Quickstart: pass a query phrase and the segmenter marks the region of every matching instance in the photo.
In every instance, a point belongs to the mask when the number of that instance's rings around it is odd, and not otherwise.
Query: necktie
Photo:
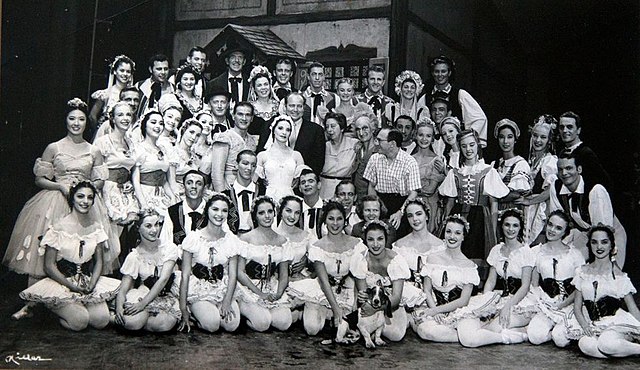
[[[317,112],[317,108],[323,103],[323,98],[321,93],[312,93],[313,100],[313,104],[312,117],[316,117]]]
[[[377,115],[380,110],[382,109],[382,105],[379,96],[374,96],[368,101],[368,105],[371,106],[375,114]]]
[[[571,204],[571,208],[572,212],[577,213],[578,213],[581,195],[582,194],[576,193],[572,193],[570,196]]]
[[[239,85],[242,81],[242,78],[236,77],[230,77],[229,80],[231,87],[232,100],[236,102],[240,102],[239,91]]]
[[[148,103],[149,108],[153,108],[156,102],[158,102],[161,96],[162,91],[162,87],[160,83],[158,82],[153,82],[151,86],[151,93],[149,99],[149,105]]]
[[[238,194],[241,198],[243,211],[247,212],[250,208],[250,195],[254,193],[253,192],[248,190],[243,190]]]
[[[308,211],[309,222],[308,223],[309,229],[313,229],[315,228],[316,218],[316,213],[317,209],[315,208],[310,208]]]
[[[194,212],[189,212],[188,215],[191,219],[191,231],[192,231],[196,230],[199,221],[201,217],[201,214],[197,212],[193,211]]]
[[[299,125],[298,123],[294,122],[291,133],[289,139],[289,147],[292,147],[290,148],[295,149],[295,145],[297,140],[298,132],[297,126]]]
[[[276,90],[276,94],[278,98],[278,100],[282,100],[283,99],[289,94],[290,90],[281,87]]]

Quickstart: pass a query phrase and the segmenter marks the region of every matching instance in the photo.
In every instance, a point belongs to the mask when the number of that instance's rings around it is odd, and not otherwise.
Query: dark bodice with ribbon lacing
[[[266,264],[261,264],[258,262],[251,260],[246,263],[245,271],[247,275],[250,279],[257,280],[261,280],[258,288],[262,290],[268,285],[268,281],[275,275],[277,267],[276,263],[272,261],[271,255],[269,255],[268,260]]]
[[[432,289],[436,298],[436,302],[438,306],[454,301],[461,297],[462,289],[461,287],[456,287],[446,292],[443,292],[436,289]],[[444,271],[442,275],[442,281],[441,286],[448,286],[448,272]]]
[[[192,267],[192,272],[195,277],[199,279],[206,280],[212,282],[221,281],[224,275],[224,265],[220,264],[213,266],[207,266],[197,263]]]
[[[144,285],[151,290],[155,284],[156,284],[160,277],[159,275],[157,265],[154,270],[154,274],[150,276],[143,280],[141,277],[138,277],[138,285]],[[158,296],[165,296],[169,293],[175,279],[175,275],[171,274],[168,280],[159,293]]]
[[[496,284],[496,288],[502,290],[502,297],[506,297],[506,296],[515,294],[520,288],[522,285],[522,280],[516,277],[508,276],[508,271],[509,261],[504,261],[503,268],[503,273],[498,280]]]
[[[590,318],[592,321],[596,321],[604,317],[608,316],[612,316],[621,308],[623,303],[623,299],[621,299],[609,296],[606,296],[601,298],[596,301],[590,300],[584,300],[583,303],[587,310]]]

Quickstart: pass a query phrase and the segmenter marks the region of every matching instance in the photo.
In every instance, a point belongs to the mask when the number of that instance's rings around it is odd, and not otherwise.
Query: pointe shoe
[[[30,307],[26,305],[25,305],[18,311],[11,315],[11,319],[17,321],[26,318],[30,318],[33,316],[33,312],[31,312]]]

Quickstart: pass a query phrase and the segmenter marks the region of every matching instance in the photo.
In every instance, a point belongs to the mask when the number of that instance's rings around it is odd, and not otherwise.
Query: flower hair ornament
[[[519,219],[521,223],[524,221],[524,215],[523,211],[517,208],[507,208],[509,209],[502,210],[498,212],[498,223],[500,224],[503,220],[505,214],[510,213],[515,213]]]
[[[395,80],[395,91],[398,96],[401,96],[401,90],[403,83],[409,79],[416,83],[416,97],[420,95],[424,87],[422,79],[418,73],[414,71],[409,70],[405,70],[398,75]]]
[[[251,84],[252,84],[254,79],[255,79],[258,74],[262,74],[266,75],[268,79],[270,84],[271,84],[272,76],[267,67],[260,65],[256,65],[258,66],[253,67],[250,73],[248,81],[250,85]]]
[[[88,109],[88,105],[82,100],[81,99],[76,97],[68,101],[67,104],[68,107],[77,109],[84,110]]]
[[[387,224],[380,220],[372,220],[365,223],[363,229],[364,230],[366,231],[370,226],[375,224],[376,225],[381,226],[387,233],[388,235],[389,231],[389,228]]]
[[[127,63],[131,65],[131,75],[127,84],[128,87],[133,86],[134,75],[135,69],[135,62],[130,58],[123,54],[115,57],[113,61],[109,65],[109,72],[110,70],[107,86],[108,91],[113,85],[115,81],[115,77],[113,72],[115,71],[117,65],[122,62]]]
[[[466,233],[468,234],[470,230],[470,226],[468,222],[465,217],[459,214],[455,214],[448,216],[445,220],[445,224],[450,221],[457,222],[462,224]]]
[[[123,54],[121,55],[116,56],[109,66],[110,71],[113,71],[120,62],[124,62],[130,64],[132,69],[132,72],[135,71],[135,63],[132,59],[127,56]]]
[[[547,151],[550,151],[551,153],[555,153],[555,144],[558,140],[558,136],[557,127],[558,122],[556,118],[549,114],[543,114],[534,120],[533,125],[528,128],[529,133],[532,134],[535,129],[540,127],[545,129],[548,133],[548,144]],[[530,144],[530,153],[533,153],[533,135],[531,135]]]
[[[275,213],[279,212],[278,211],[278,208],[276,203],[273,198],[266,195],[262,195],[257,197],[253,200],[253,204],[251,206],[250,213],[253,214],[256,212],[256,209],[258,205],[266,202],[271,204],[274,208]]]
[[[220,192],[212,192],[209,197],[209,199],[215,196],[222,198],[224,198],[227,202],[229,204],[233,205],[233,203],[230,197],[224,193]]]
[[[406,210],[409,206],[413,204],[417,204],[421,206],[425,212],[427,217],[427,221],[431,219],[431,215],[429,207],[422,197],[417,197],[416,198],[412,200],[407,202],[402,208],[402,212],[406,217]]]

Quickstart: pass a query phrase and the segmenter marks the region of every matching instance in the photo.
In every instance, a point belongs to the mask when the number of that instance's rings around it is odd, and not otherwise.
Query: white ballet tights
[[[305,330],[307,334],[313,336],[318,334],[323,328],[326,320],[328,316],[328,309],[325,307],[315,303],[308,302],[304,304],[303,319],[303,325]]]
[[[260,332],[266,331],[271,326],[282,331],[286,330],[292,325],[292,317],[291,310],[286,307],[280,307],[269,309],[253,303],[241,302],[239,304],[240,313],[247,318],[247,325],[253,330]]]
[[[640,354],[640,344],[632,342],[627,339],[625,334],[612,330],[604,330],[598,339],[597,347],[600,352],[613,357],[623,357]]]
[[[384,336],[391,341],[399,341],[403,339],[406,333],[407,328],[409,324],[409,319],[404,307],[400,307],[392,312],[392,318],[388,319],[390,323],[385,324],[382,334]]]
[[[555,323],[542,313],[537,313],[531,320],[527,328],[527,333],[530,343],[537,345],[545,343],[552,339],[552,331],[554,328]]]
[[[59,316],[61,325],[69,330],[78,331],[83,330],[90,325],[97,329],[101,329],[107,326],[109,322],[109,311],[106,302],[100,302],[102,303],[84,305],[80,303],[70,303],[57,308],[53,308],[52,311]]]
[[[220,312],[217,305],[208,301],[198,301],[190,305],[190,309],[192,314],[196,319],[200,328],[209,332],[217,332],[221,325],[225,331],[232,332],[236,330],[240,323],[240,310],[236,301],[233,301],[230,307],[234,317],[229,320],[225,320],[220,317]]]
[[[416,329],[418,336],[424,340],[432,341],[437,342],[458,342],[458,331],[448,326],[438,324],[435,320],[427,319],[419,325]]]

